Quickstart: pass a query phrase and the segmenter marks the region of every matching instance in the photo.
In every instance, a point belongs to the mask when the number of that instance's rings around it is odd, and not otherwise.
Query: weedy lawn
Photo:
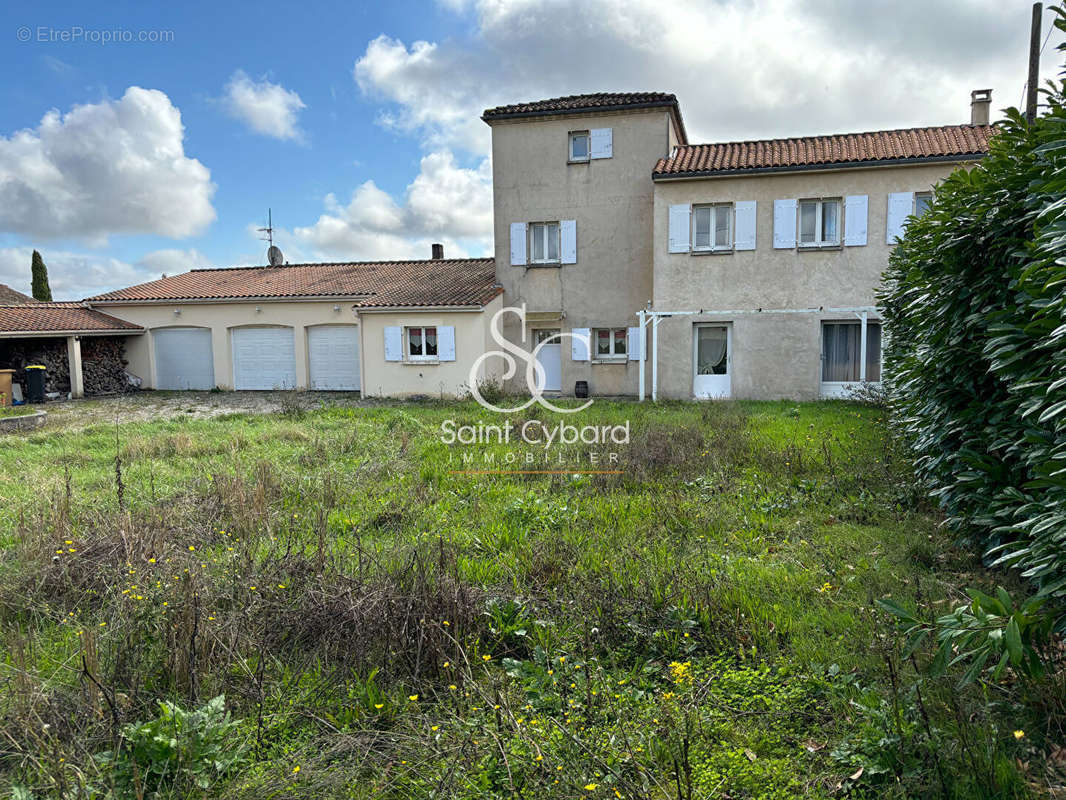
[[[637,404],[596,402],[577,424],[631,424],[629,446],[567,445],[563,461],[610,475],[559,470],[557,448],[541,474],[464,474],[491,451],[505,468],[507,455],[536,447],[442,444],[441,423],[500,423],[474,404],[389,405],[108,425],[0,439],[0,784],[19,798],[144,797],[317,798],[552,798],[1025,797],[1048,781],[1037,764],[1048,731],[1047,708],[1018,706],[1010,691],[920,678],[922,652],[904,659],[893,622],[874,603],[879,597],[946,610],[967,600],[961,589],[996,582],[943,532],[890,443],[880,408],[845,403]],[[533,408],[516,420],[576,423]]]

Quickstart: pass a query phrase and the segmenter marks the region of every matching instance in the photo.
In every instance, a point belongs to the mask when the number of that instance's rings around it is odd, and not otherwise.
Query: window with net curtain
[[[727,361],[728,357],[727,348],[727,331],[725,327],[702,326],[697,329],[697,375],[723,375],[727,373]]]
[[[861,322],[823,323],[823,358],[822,381],[827,382],[857,382],[861,380]],[[867,329],[866,378],[867,382],[879,382],[881,378],[880,370],[881,348],[881,327],[879,323],[868,322]]]

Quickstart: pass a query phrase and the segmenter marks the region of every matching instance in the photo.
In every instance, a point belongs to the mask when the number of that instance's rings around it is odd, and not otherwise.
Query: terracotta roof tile
[[[17,332],[36,333],[54,332],[58,334],[89,331],[110,331],[123,332],[144,330],[139,326],[116,318],[112,316],[86,307],[76,302],[32,302],[21,304],[0,304],[0,334]]]
[[[200,269],[88,298],[93,303],[153,301],[270,299],[333,297],[354,299],[356,307],[483,306],[503,291],[496,283],[494,261],[490,258],[301,264],[272,267],[251,267],[216,269]]]
[[[688,141],[676,96],[672,93],[654,92],[631,92],[627,93],[596,93],[573,95],[530,102],[507,105],[486,109],[481,118],[486,121],[501,119],[567,114],[619,111],[630,109],[663,107],[673,110],[682,141]]]
[[[784,170],[800,167],[871,163],[899,160],[960,157],[978,157],[988,152],[988,143],[996,128],[986,125],[956,125],[947,126],[755,141],[733,142],[680,146],[669,158],[660,159],[653,170],[654,178],[694,174],[708,174],[766,170]]]
[[[12,304],[33,303],[38,302],[33,298],[21,293],[4,284],[0,284],[0,303],[5,304]]]

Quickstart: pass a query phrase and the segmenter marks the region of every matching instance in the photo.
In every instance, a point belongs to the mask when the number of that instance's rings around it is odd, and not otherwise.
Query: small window
[[[407,354],[408,360],[417,361],[438,361],[438,343],[436,327],[430,326],[428,327],[410,327],[406,328],[407,346]]]
[[[530,263],[560,263],[560,226],[558,222],[544,222],[542,223],[531,223],[529,227],[530,239]]]
[[[822,382],[858,382],[862,379],[861,364],[861,322],[823,323]],[[881,378],[881,327],[879,322],[871,321],[867,323],[866,362],[865,378],[869,382],[879,382]]]
[[[692,211],[693,251],[728,251],[733,249],[733,204],[716,204],[704,206],[695,206]]]
[[[841,215],[841,202],[839,198],[833,199],[803,200],[799,202],[799,247],[831,247],[840,245]]]
[[[932,192],[917,192],[914,196],[914,216],[921,217],[927,212],[932,201]]]
[[[594,357],[598,360],[605,360],[625,357],[627,353],[627,344],[628,332],[626,328],[602,328],[592,330],[594,353]]]
[[[560,331],[557,329],[535,329],[533,332],[534,345],[546,344],[548,345],[557,344],[561,344]]]
[[[569,162],[586,162],[590,160],[590,135],[588,131],[578,131],[569,133]]]

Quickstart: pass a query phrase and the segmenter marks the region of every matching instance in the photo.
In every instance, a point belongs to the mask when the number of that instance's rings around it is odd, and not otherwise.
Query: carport
[[[0,304],[0,367],[16,370],[14,382],[25,385],[25,366],[45,360],[53,369],[53,381],[51,391],[62,391],[64,381],[71,397],[77,398],[86,395],[85,365],[83,359],[83,341],[93,340],[87,347],[93,354],[103,351],[106,338],[117,338],[123,349],[128,338],[145,335],[142,327],[89,308],[78,302],[35,302],[31,303]],[[67,379],[54,373],[62,372],[61,367],[66,367]],[[98,393],[90,381],[89,394]]]

